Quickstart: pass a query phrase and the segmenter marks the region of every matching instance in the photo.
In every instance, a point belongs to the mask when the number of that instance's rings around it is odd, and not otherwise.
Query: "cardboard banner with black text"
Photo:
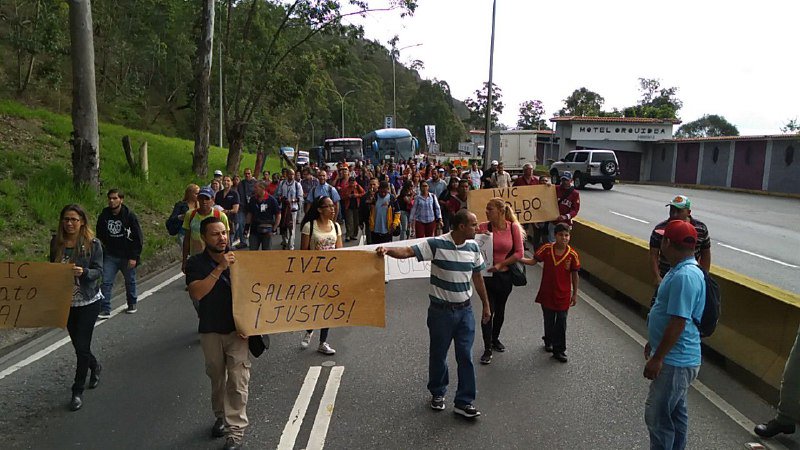
[[[486,220],[485,208],[489,200],[496,197],[504,199],[506,203],[510,205],[517,215],[519,222],[523,224],[552,221],[560,215],[556,195],[556,187],[552,185],[533,185],[531,186],[518,186],[506,188],[494,188],[473,190],[468,192],[468,209],[478,217],[479,222]]]
[[[44,327],[65,328],[66,326],[73,295],[74,278],[71,265],[53,263],[0,261],[0,328],[27,328]]]
[[[236,253],[236,263],[231,266],[231,274],[234,318],[238,332],[248,336],[300,330],[352,326],[385,326],[384,260],[373,252],[358,251],[348,252],[322,251],[254,251]]]

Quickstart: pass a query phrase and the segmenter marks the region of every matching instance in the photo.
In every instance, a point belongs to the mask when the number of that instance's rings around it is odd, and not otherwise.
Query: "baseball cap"
[[[445,172],[445,169],[443,167],[439,167],[438,170],[438,172]]]
[[[563,179],[572,180],[572,173],[569,171],[565,171],[561,174],[560,178]]]
[[[667,238],[672,242],[684,247],[694,248],[698,239],[697,232],[694,226],[690,222],[682,220],[671,220],[664,229],[657,229],[655,232]]]
[[[209,198],[209,199],[213,199],[214,197],[214,193],[212,189],[208,187],[203,187],[205,188],[201,188],[198,194],[198,196],[205,196]]]
[[[691,202],[689,198],[684,195],[678,195],[673,198],[673,200],[669,203],[664,206],[673,206],[679,209],[691,209]]]
[[[494,166],[498,165],[498,161],[497,160],[493,160],[492,162],[491,160],[491,165]]]
[[[214,171],[214,175],[215,177],[218,176],[223,176],[223,172],[220,170],[218,169]]]

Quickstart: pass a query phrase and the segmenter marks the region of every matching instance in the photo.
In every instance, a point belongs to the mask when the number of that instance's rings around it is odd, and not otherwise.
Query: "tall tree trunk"
[[[73,84],[72,97],[72,115],[73,129],[71,142],[73,147],[72,159],[73,167],[73,182],[76,187],[85,184],[97,189],[99,188],[99,166],[100,156],[95,76],[92,14],[90,0],[69,0],[69,17]]]
[[[196,86],[195,105],[193,169],[194,173],[199,176],[206,176],[208,167],[209,142],[210,138],[210,80],[212,64],[212,58],[215,5],[215,0],[204,0],[203,4],[202,29],[200,38],[198,42],[195,80]]]
[[[241,122],[235,124],[229,129],[227,134],[229,145],[226,167],[227,173],[232,174],[238,173],[240,162],[242,158],[243,147],[246,134],[247,125]]]

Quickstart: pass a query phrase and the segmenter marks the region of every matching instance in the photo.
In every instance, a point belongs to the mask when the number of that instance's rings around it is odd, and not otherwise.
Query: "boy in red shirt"
[[[535,301],[541,305],[543,313],[545,334],[543,338],[545,345],[545,351],[553,353],[553,357],[561,362],[567,362],[566,349],[566,324],[568,311],[571,306],[576,306],[580,264],[578,253],[568,245],[570,238],[570,227],[564,223],[557,223],[555,227],[555,243],[546,244],[541,246],[532,258],[523,258],[519,261],[527,265],[534,265],[539,262],[543,262],[543,272],[540,288]]]

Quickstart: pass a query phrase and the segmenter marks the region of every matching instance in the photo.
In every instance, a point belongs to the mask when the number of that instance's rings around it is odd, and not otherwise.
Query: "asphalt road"
[[[691,199],[693,216],[707,225],[712,239],[712,264],[728,269],[800,295],[800,199],[710,190],[702,190],[646,185],[617,185],[610,191],[605,191],[599,186],[590,186],[581,191],[581,209],[578,216],[647,241],[654,226],[668,217],[668,208],[664,207],[677,193],[686,195]]]
[[[510,300],[502,339],[509,349],[487,367],[477,364],[481,338],[476,339],[475,354],[479,393],[476,403],[484,415],[473,422],[452,414],[453,385],[445,412],[430,410],[426,385],[428,336],[425,324],[428,280],[397,281],[386,284],[387,328],[333,328],[328,342],[339,352],[331,358],[310,350],[300,351],[301,332],[274,335],[269,352],[253,362],[248,413],[250,420],[245,447],[277,449],[282,438],[287,445],[286,423],[294,422],[298,433],[291,448],[315,448],[312,441],[323,436],[325,449],[525,448],[580,449],[648,448],[643,414],[648,382],[643,377],[642,345],[603,315],[630,325],[633,336],[643,332],[643,319],[584,283],[578,306],[570,311],[568,337],[569,364],[557,363],[541,350],[541,311],[531,302],[539,283],[540,269],[530,268],[528,287],[516,288]],[[69,342],[36,360],[19,363],[22,368],[9,374],[7,368],[64,337],[57,332],[0,361],[0,428],[4,433],[3,448],[59,449],[70,448],[109,449],[209,449],[221,447],[223,441],[210,439],[210,394],[193,312],[180,276],[141,302],[138,315],[116,315],[96,328],[93,349],[105,368],[100,387],[85,392],[83,409],[73,413],[66,409],[75,361]],[[732,405],[729,414],[744,413],[744,428],[694,388],[689,395],[690,449],[734,449],[756,440],[745,428],[770,417],[774,410],[708,363],[704,365],[700,379]],[[289,419],[309,374],[319,370],[319,378],[305,386],[312,393],[301,425]],[[178,274],[175,268],[142,285],[142,293]],[[327,433],[319,433],[323,421],[315,419],[320,409],[332,412]],[[783,448],[800,448],[799,440],[782,439]],[[451,356],[451,380],[455,382],[455,364]],[[328,397],[336,402],[321,401],[328,384]],[[336,388],[335,372],[342,376]],[[115,305],[124,303],[117,295]]]

